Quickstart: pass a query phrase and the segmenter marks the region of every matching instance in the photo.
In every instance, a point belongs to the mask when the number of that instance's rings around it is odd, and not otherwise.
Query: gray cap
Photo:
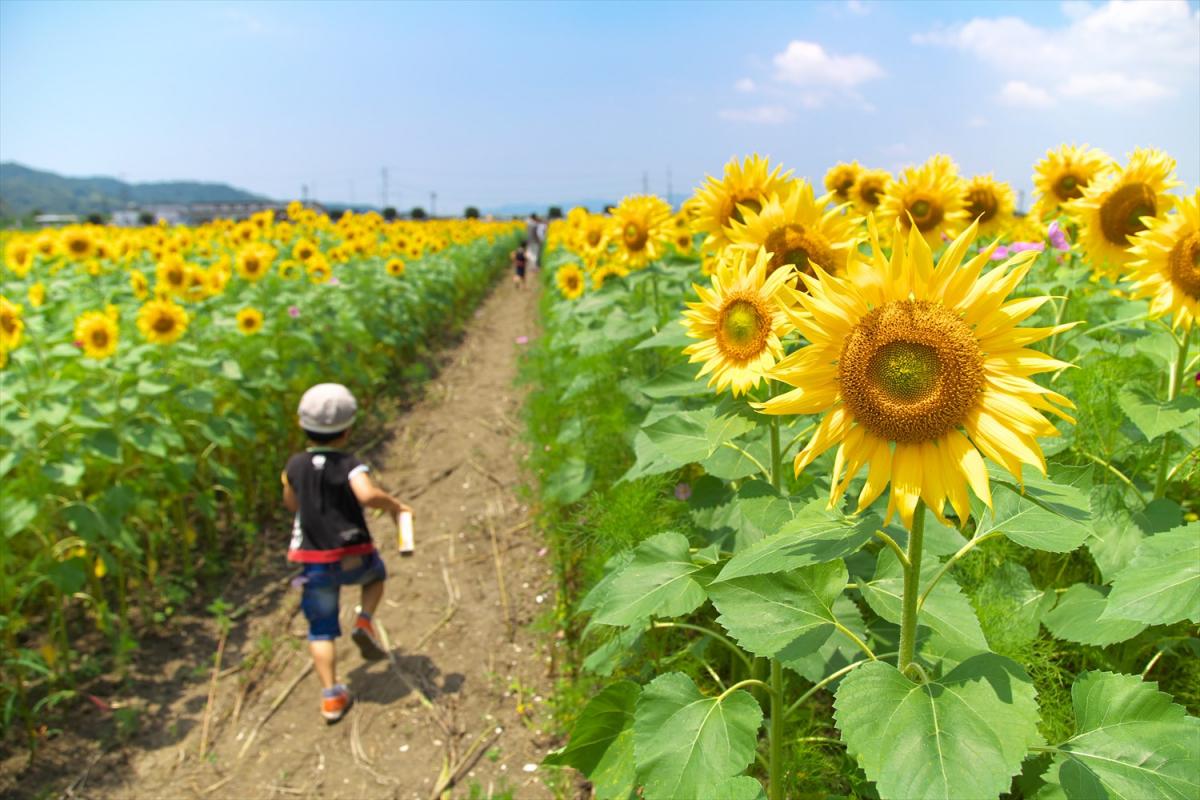
[[[324,434],[341,432],[348,428],[353,422],[357,412],[357,403],[351,392],[344,385],[333,383],[322,383],[309,388],[301,398],[298,409],[300,427],[307,431]]]

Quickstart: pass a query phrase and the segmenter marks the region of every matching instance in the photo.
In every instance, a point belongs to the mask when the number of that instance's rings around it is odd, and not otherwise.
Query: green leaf
[[[974,610],[951,574],[946,574],[938,582],[919,611],[918,624],[927,626],[941,635],[951,644],[967,646],[979,651],[988,650],[988,645]],[[903,568],[890,548],[879,551],[874,578],[860,587],[864,597],[873,610],[887,621],[896,624],[901,622],[901,600],[903,592]],[[941,565],[935,559],[923,561],[920,585],[922,592]]]
[[[1057,638],[1088,645],[1106,646],[1132,638],[1147,627],[1146,623],[1117,618],[1101,619],[1108,606],[1107,589],[1082,583],[1071,586],[1058,600],[1058,604],[1044,619],[1045,626]]]
[[[681,321],[677,320],[666,325],[657,333],[643,340],[631,349],[636,350],[658,348],[668,348],[681,350],[696,341],[687,335],[685,327]]]
[[[83,463],[76,457],[43,466],[42,471],[47,478],[59,485],[69,487],[77,486],[82,479],[85,471]]]
[[[633,549],[628,549],[617,552],[604,563],[605,574],[587,593],[580,602],[578,610],[582,612],[593,610],[601,606],[607,597],[613,582],[624,569],[633,559]]]
[[[793,519],[784,525],[778,534],[770,535],[735,555],[726,565],[716,580],[723,581],[745,576],[785,571],[799,567],[842,559],[861,548],[881,525],[881,520],[872,513],[850,518],[827,510],[824,500],[817,500],[801,508]]]
[[[1051,590],[1040,590],[1035,587],[1027,569],[1017,563],[1005,562],[990,571],[974,594],[972,599],[991,649],[1008,651],[1013,645],[1026,643],[1036,638],[1044,615],[1054,605],[1056,594]]]
[[[120,442],[113,430],[105,429],[96,431],[83,440],[83,446],[89,453],[112,463],[122,463],[122,456]]]
[[[709,800],[767,800],[762,786],[757,779],[749,776],[740,776],[725,781],[712,788],[709,794]]]
[[[1118,396],[1118,404],[1149,442],[1165,434],[1196,423],[1197,414],[1200,409],[1200,398],[1188,395],[1182,395],[1169,402],[1160,400],[1142,387],[1123,387]]]
[[[23,497],[6,497],[0,498],[0,529],[6,538],[10,538],[26,529],[28,525],[34,521],[38,513],[38,505],[36,501]]]
[[[710,448],[706,425],[714,419],[710,408],[699,411],[681,412],[657,421],[641,429],[659,450],[679,466],[700,461],[710,455],[714,448]]]
[[[706,593],[694,576],[703,568],[691,559],[687,537],[675,532],[664,532],[644,541],[635,548],[632,561],[614,579],[607,594],[595,615],[595,622],[612,625],[628,625],[652,615],[661,616],[675,616],[692,612],[706,600]]]
[[[136,390],[139,394],[146,396],[157,396],[169,392],[172,388],[170,384],[161,382],[146,378],[142,378],[138,382]]]
[[[1154,624],[1169,624],[1185,619],[1200,623],[1200,523],[1194,523],[1148,537],[1141,542],[1129,566],[1116,575],[1106,609],[1100,619],[1128,619]]]
[[[582,664],[584,670],[593,674],[607,677],[612,675],[617,669],[629,661],[640,656],[642,638],[649,629],[649,621],[641,621],[628,627],[589,625],[585,633],[598,629],[603,630],[614,630],[615,634],[585,657]]]
[[[547,499],[565,505],[575,502],[587,494],[591,487],[594,473],[594,469],[582,459],[572,458],[563,463],[549,478],[543,486],[543,496]]]
[[[1102,672],[1084,672],[1071,688],[1076,720],[1076,734],[1056,748],[1056,756],[1045,779],[1070,800],[1110,800],[1162,798],[1172,800],[1193,800],[1200,795],[1200,719],[1186,715],[1184,707],[1173,703],[1169,695],[1156,690],[1156,684],[1143,682],[1136,676]]]
[[[213,410],[214,400],[214,395],[209,391],[202,389],[191,389],[178,394],[177,398],[181,405],[190,410],[202,414],[211,414]]]
[[[837,561],[782,573],[755,575],[710,583],[709,592],[714,605],[720,613],[718,621],[743,648],[761,657],[776,657],[783,661],[802,658],[824,645],[835,630],[832,605],[844,589],[848,578],[844,563]]]
[[[231,381],[241,381],[243,377],[243,373],[239,365],[235,360],[228,359],[221,362],[221,375]]]
[[[685,397],[706,396],[711,394],[711,390],[707,388],[703,382],[696,379],[697,366],[686,364],[677,364],[664,371],[640,387],[641,392],[652,399],[662,399],[676,397]]]
[[[901,799],[994,798],[1007,791],[1029,748],[1040,743],[1035,690],[1028,676],[1017,663],[995,654],[985,653],[968,658],[940,679],[923,684],[911,681],[890,664],[879,661],[867,663],[845,676],[836,693],[835,718],[850,754],[856,757],[884,800]]]
[[[738,443],[740,451],[724,444],[718,447],[714,453],[700,463],[706,474],[728,481],[738,480],[751,476],[764,477],[759,465],[767,466],[770,460],[768,430],[762,429],[758,433],[747,436]],[[754,461],[741,450],[753,456]]]
[[[975,501],[975,515],[978,522],[976,537],[997,529],[1017,544],[1030,548],[1054,552],[1069,552],[1080,546],[1090,535],[1091,510],[1089,493],[1092,470],[1088,467],[1076,470],[1059,469],[1069,482],[1060,483],[1043,477],[1029,467],[1023,475],[1024,490],[1015,485],[1007,473],[995,469],[992,473],[993,484],[1002,488],[993,492],[993,510],[987,513],[981,503]]]
[[[571,766],[583,773],[594,785],[597,798],[627,798],[634,788],[635,774],[633,760],[633,727],[635,707],[642,688],[631,681],[621,681],[606,687],[586,704],[572,728],[567,746],[549,755],[543,760],[543,764],[553,766]]]
[[[669,673],[659,677],[644,688],[636,706],[634,728],[634,747],[638,778],[643,782],[645,800],[679,800],[708,797],[711,789],[743,771],[753,760],[763,715],[759,704],[748,692],[737,690],[722,698],[703,696],[690,678],[681,673]]]
[[[783,666],[793,670],[808,680],[815,683],[864,656],[863,651],[851,638],[839,632],[834,634],[818,649],[810,653],[783,661]],[[834,617],[863,642],[867,641],[868,635],[862,615],[853,599],[845,592],[836,597],[831,607]]]
[[[51,583],[64,595],[70,595],[80,590],[86,583],[85,561],[81,558],[72,558],[67,560],[52,564],[48,569],[46,573]]]

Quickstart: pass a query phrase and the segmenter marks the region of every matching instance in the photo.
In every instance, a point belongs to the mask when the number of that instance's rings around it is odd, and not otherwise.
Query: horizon
[[[545,207],[651,191],[678,203],[732,158],[758,153],[819,185],[827,167],[846,159],[895,171],[941,151],[953,156],[964,176],[992,173],[1021,193],[1028,209],[1033,164],[1058,143],[1089,143],[1122,161],[1135,146],[1161,147],[1175,158],[1187,189],[1200,182],[1200,4],[1195,0],[1155,3],[934,3],[814,2],[801,5],[532,4],[55,3],[10,2],[0,3],[0,159],[70,177],[112,177],[132,183],[183,181],[221,183],[285,202],[303,195],[324,204],[431,209],[430,192],[440,213],[514,205]],[[48,127],[66,109],[71,123]]]

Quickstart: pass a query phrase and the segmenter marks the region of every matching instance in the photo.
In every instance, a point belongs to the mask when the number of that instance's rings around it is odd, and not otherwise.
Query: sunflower
[[[390,258],[385,265],[385,269],[388,275],[395,277],[402,277],[405,271],[405,262],[399,258]]]
[[[306,266],[306,271],[310,282],[314,284],[323,284],[327,282],[332,275],[332,268],[326,258],[320,254],[315,254],[309,261]]]
[[[29,287],[28,292],[28,299],[31,307],[35,308],[39,308],[44,304],[46,294],[45,285],[41,282],[36,282]]]
[[[994,236],[1008,228],[1012,221],[1015,204],[1015,195],[1012,189],[1007,183],[997,180],[990,174],[972,177],[964,186],[964,204],[968,219],[979,221],[979,234],[985,236]]]
[[[116,320],[106,312],[89,311],[84,313],[77,318],[74,328],[74,338],[82,348],[86,357],[98,360],[109,357],[116,352],[118,343],[118,325]]]
[[[1054,150],[1048,151],[1045,157],[1035,165],[1033,177],[1035,202],[1030,213],[1042,219],[1060,213],[1066,204],[1081,197],[1084,190],[1095,177],[1115,167],[1112,158],[1102,151],[1085,145],[1081,147],[1065,144]]]
[[[1129,251],[1131,259],[1127,266],[1130,271],[1126,278],[1134,283],[1133,297],[1149,297],[1151,314],[1156,317],[1171,312],[1173,327],[1182,327],[1188,332],[1200,314],[1200,188],[1189,197],[1182,200],[1177,213],[1158,219],[1151,220],[1148,229],[1135,235]]]
[[[1130,237],[1148,228],[1146,218],[1164,219],[1177,198],[1165,192],[1181,183],[1175,179],[1175,160],[1161,151],[1153,149],[1137,149],[1132,153],[1128,166],[1099,175],[1085,187],[1082,196],[1068,204],[1067,208],[1080,224],[1079,240],[1094,270],[1115,279],[1132,258],[1128,251]]]
[[[735,398],[757,386],[766,373],[784,353],[780,338],[788,330],[789,322],[785,309],[789,301],[783,295],[792,271],[790,267],[770,271],[772,255],[762,247],[756,251],[731,250],[713,268],[711,289],[693,284],[700,302],[689,302],[684,315],[688,335],[700,341],[684,348],[692,363],[705,362],[697,377],[712,373],[708,385],[720,392],[729,386]]]
[[[694,246],[694,239],[690,227],[681,230],[677,227],[672,227],[673,233],[672,242],[677,252],[681,254],[690,254]]]
[[[215,297],[223,294],[230,278],[231,274],[226,263],[219,261],[206,270],[203,276],[203,288],[206,294],[210,297]]]
[[[638,268],[656,259],[661,255],[664,242],[669,238],[670,207],[658,197],[649,194],[625,197],[612,213],[610,238],[616,243],[618,258],[630,268]]]
[[[5,264],[7,268],[20,278],[24,278],[32,267],[34,248],[28,239],[21,237],[15,237],[5,245]]]
[[[311,257],[319,251],[318,246],[310,239],[306,238],[302,238],[292,247],[292,257],[298,261],[305,262]]]
[[[767,159],[755,155],[747,157],[740,165],[736,157],[727,163],[721,181],[709,175],[704,185],[698,188],[693,198],[689,201],[693,227],[696,232],[707,234],[703,244],[706,249],[717,250],[728,243],[728,229],[732,221],[740,222],[747,211],[760,211],[770,193],[783,193],[790,179],[791,171],[781,174],[779,165],[771,170]]]
[[[237,312],[236,319],[238,330],[245,335],[251,335],[260,331],[263,325],[263,313],[254,307],[246,307]]]
[[[54,232],[49,230],[45,230],[36,235],[33,244],[36,252],[45,258],[49,258],[54,256],[58,249],[58,240]]]
[[[766,277],[789,264],[796,268],[794,275],[801,273],[816,274],[814,268],[818,267],[827,272],[836,274],[844,272],[850,252],[858,246],[861,218],[855,215],[844,215],[842,205],[825,212],[823,204],[815,200],[812,185],[802,179],[791,183],[783,195],[772,194],[759,211],[746,213],[744,222],[734,222],[728,235],[733,247],[753,253],[761,247],[770,254]]]
[[[607,251],[609,244],[609,230],[608,221],[601,215],[590,215],[582,224],[578,234],[576,248],[582,256],[593,261],[597,260]]]
[[[275,255],[275,250],[268,245],[258,244],[251,244],[240,249],[236,256],[236,267],[239,275],[249,281],[256,282],[268,273]]]
[[[597,267],[591,272],[590,277],[594,291],[599,291],[610,277],[621,277],[620,273],[611,265],[606,264]]]
[[[96,241],[91,231],[85,227],[75,226],[70,226],[63,229],[60,235],[60,250],[71,259],[79,261],[92,257],[95,253]]]
[[[0,350],[9,351],[14,350],[19,346],[24,328],[24,321],[22,320],[23,308],[19,303],[12,303],[0,294]]]
[[[857,210],[864,215],[875,211],[882,200],[891,177],[890,173],[886,170],[880,169],[863,169],[853,187],[851,191],[851,198]]]
[[[166,294],[175,295],[181,294],[192,285],[193,269],[176,254],[168,254],[158,264],[156,268],[156,287]]]
[[[285,259],[279,264],[278,273],[281,278],[289,281],[298,279],[302,273],[300,263],[292,259]]]
[[[149,283],[145,275],[140,270],[134,269],[130,271],[130,280],[131,288],[136,298],[140,300],[146,298],[149,292]]]
[[[188,316],[183,308],[169,299],[157,299],[146,302],[138,311],[137,326],[147,340],[153,343],[168,344],[177,340],[182,336],[188,325]]]
[[[848,163],[838,163],[827,171],[824,177],[824,184],[827,190],[832,193],[834,204],[843,204],[853,200],[851,194],[863,171],[863,167],[856,161]]]
[[[825,414],[808,444],[794,459],[797,474],[832,446],[839,445],[832,472],[830,505],[835,505],[864,465],[869,471],[857,503],[860,511],[868,506],[891,484],[887,517],[898,511],[904,523],[910,526],[919,499],[942,519],[947,500],[963,524],[971,513],[967,486],[990,507],[989,480],[982,456],[992,458],[1020,480],[1022,462],[1046,471],[1037,437],[1057,435],[1057,429],[1039,412],[1050,412],[1071,421],[1057,406],[1073,407],[1069,400],[1036,384],[1028,376],[1069,366],[1026,345],[1071,327],[1016,328],[1050,298],[1034,297],[1005,302],[1006,296],[1026,275],[1037,253],[1024,251],[983,275],[997,244],[991,244],[963,265],[963,259],[978,230],[974,222],[949,245],[935,266],[929,245],[915,228],[905,233],[898,221],[890,260],[883,253],[873,218],[869,225],[874,253],[870,263],[855,262],[850,279],[823,274],[802,277],[810,290],[797,300],[812,317],[793,317],[793,322],[810,344],[788,355],[768,375],[796,388],[756,407],[768,414]]]
[[[900,179],[889,181],[885,195],[877,210],[878,224],[889,232],[898,220],[901,230],[906,232],[910,226],[915,226],[931,247],[941,246],[943,234],[949,237],[955,236],[968,219],[963,206],[962,180],[952,159],[945,155],[935,155],[921,166],[905,168]]]
[[[558,269],[555,275],[555,283],[564,297],[569,300],[576,300],[583,294],[585,286],[584,275],[579,266],[574,263],[568,263]]]

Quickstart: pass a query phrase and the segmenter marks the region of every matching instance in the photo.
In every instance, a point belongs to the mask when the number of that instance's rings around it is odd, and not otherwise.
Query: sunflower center
[[[256,256],[247,256],[244,261],[244,269],[250,273],[256,273],[259,269],[259,262]]]
[[[1170,279],[1173,284],[1194,300],[1200,300],[1200,234],[1193,232],[1175,244],[1168,257]]]
[[[1102,232],[1108,241],[1123,248],[1129,245],[1126,238],[1146,229],[1146,225],[1141,221],[1141,217],[1157,215],[1156,193],[1144,183],[1129,183],[1119,188],[1102,202],[1099,213]]]
[[[579,284],[579,277],[573,274],[571,274],[566,277],[566,282],[568,289],[573,291],[578,288]]]
[[[80,238],[73,238],[69,240],[68,246],[71,252],[76,255],[81,255],[86,253],[88,249],[88,244],[87,240]]]
[[[101,349],[107,346],[109,342],[109,334],[104,328],[97,328],[92,331],[90,339],[94,348]]]
[[[862,198],[865,203],[873,207],[878,205],[880,201],[880,196],[882,193],[882,187],[877,185],[869,185],[864,187],[861,193]]]
[[[759,355],[766,347],[771,328],[769,313],[758,298],[752,295],[733,295],[726,303],[719,315],[716,334],[717,344],[722,353],[735,360],[746,361]]]
[[[750,197],[733,198],[733,208],[729,218],[739,223],[744,223],[743,207],[756,214],[760,213],[762,206],[756,197],[750,196]]]
[[[589,246],[596,247],[599,243],[601,239],[602,233],[599,229],[593,229],[588,231],[587,236],[587,242]]]
[[[640,251],[645,247],[648,240],[648,231],[640,225],[634,222],[628,222],[623,229],[623,240],[627,249],[631,251]]]
[[[988,222],[997,214],[999,204],[995,193],[989,189],[980,187],[969,191],[967,197],[967,209],[971,219],[977,219],[982,223]]]
[[[1055,192],[1059,199],[1065,201],[1075,199],[1081,197],[1083,193],[1082,189],[1086,185],[1087,181],[1072,173],[1066,173],[1060,177],[1054,186]]]
[[[790,265],[795,266],[798,272],[815,275],[814,265],[820,267],[829,273],[834,271],[835,262],[832,250],[823,238],[807,230],[802,224],[790,224],[773,230],[767,237],[763,246],[772,255],[767,272],[768,276],[780,268]]]
[[[879,438],[908,443],[934,440],[962,423],[984,387],[982,356],[975,338],[962,320],[942,305],[922,300],[889,301],[866,315],[852,330],[843,347],[839,365],[839,378],[844,401],[856,420]]]
[[[919,198],[908,206],[908,213],[914,225],[923,233],[934,229],[942,221],[944,214],[940,204],[925,198]]]
[[[11,335],[17,331],[17,320],[16,315],[9,313],[0,313],[0,328],[6,335]]]
[[[158,315],[152,323],[152,327],[154,331],[160,334],[166,334],[172,332],[175,327],[175,319],[169,314],[163,313]]]

